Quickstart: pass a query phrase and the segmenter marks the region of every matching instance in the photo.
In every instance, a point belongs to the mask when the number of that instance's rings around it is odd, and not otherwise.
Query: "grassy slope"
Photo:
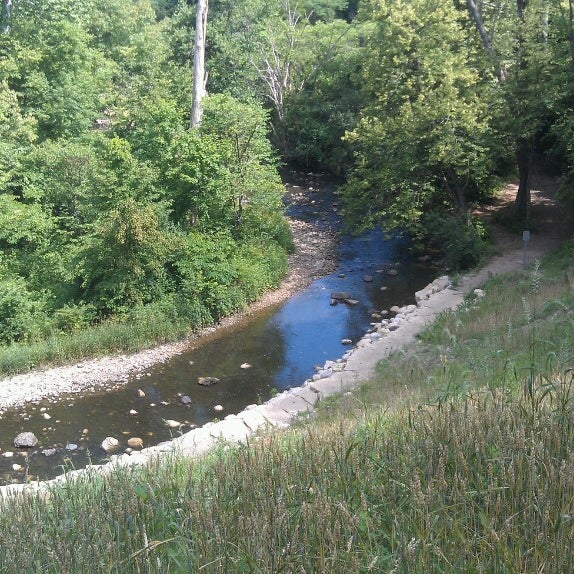
[[[73,486],[54,489],[48,497],[6,502],[0,513],[0,571],[56,573],[133,572],[392,572],[396,573],[495,572],[574,572],[574,383],[572,373],[574,342],[574,288],[568,279],[574,271],[574,241],[539,268],[494,279],[485,287],[486,296],[440,318],[414,346],[381,365],[378,376],[354,393],[323,404],[317,416],[285,433],[270,433],[246,446],[220,450],[199,461],[176,460],[144,471],[126,471],[105,480],[89,478]]]

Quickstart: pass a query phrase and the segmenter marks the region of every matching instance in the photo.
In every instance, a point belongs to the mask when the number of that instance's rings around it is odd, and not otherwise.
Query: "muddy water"
[[[134,376],[117,390],[96,392],[83,396],[63,396],[56,402],[43,401],[18,410],[5,413],[0,421],[0,446],[2,453],[13,452],[13,457],[0,456],[0,484],[23,481],[27,478],[46,479],[59,475],[64,468],[81,468],[90,462],[100,463],[107,455],[99,446],[106,436],[114,436],[122,442],[120,451],[126,448],[128,437],[140,437],[146,446],[151,446],[216,418],[241,411],[245,406],[267,400],[273,392],[300,385],[315,372],[314,367],[341,356],[347,348],[341,339],[358,340],[370,326],[372,312],[414,302],[414,292],[432,280],[430,269],[409,257],[406,241],[397,238],[386,239],[381,232],[372,232],[357,238],[343,237],[340,242],[340,264],[335,272],[314,282],[305,290],[279,306],[266,309],[223,332],[216,332],[169,361]],[[13,448],[12,439],[21,431],[33,431],[39,439],[39,445],[29,450]],[[316,203],[291,208],[291,215],[307,219],[326,212]],[[331,306],[331,291],[347,291],[360,303],[352,307],[342,304]],[[197,385],[198,377],[217,377],[221,382],[207,387]],[[338,226],[337,217],[330,215],[322,220],[322,225]],[[182,423],[180,428],[169,428],[165,423],[166,419]],[[49,456],[41,452],[55,448],[55,453]],[[390,269],[397,269],[398,275],[388,275]],[[217,404],[224,408],[220,413],[213,409]],[[189,404],[182,403],[182,397],[189,397]],[[365,276],[371,276],[373,281],[365,281]]]

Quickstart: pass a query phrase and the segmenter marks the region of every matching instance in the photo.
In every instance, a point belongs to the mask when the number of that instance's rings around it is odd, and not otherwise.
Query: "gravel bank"
[[[287,276],[278,289],[268,292],[245,311],[225,318],[216,326],[205,329],[178,343],[166,344],[132,354],[125,354],[87,360],[75,365],[35,370],[27,373],[13,376],[0,380],[0,415],[7,410],[29,402],[34,402],[68,393],[79,393],[116,388],[127,382],[129,377],[154,365],[165,362],[175,355],[180,354],[192,345],[196,346],[213,334],[228,329],[264,308],[279,304],[306,287],[314,280],[331,272],[336,267],[337,234],[316,222],[309,222],[294,219],[290,221],[296,248],[295,253],[289,257],[289,270]],[[309,189],[298,188],[297,197],[290,202],[309,201]]]

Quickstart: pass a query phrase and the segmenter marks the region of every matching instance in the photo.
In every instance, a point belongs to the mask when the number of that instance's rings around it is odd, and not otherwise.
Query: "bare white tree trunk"
[[[3,27],[3,32],[6,34],[10,34],[11,28],[12,6],[12,0],[3,0],[2,5]]]
[[[500,66],[496,52],[492,44],[492,41],[487,32],[479,9],[474,0],[466,0],[469,11],[481,38],[483,46],[488,55],[496,67],[496,72],[500,81],[504,81],[506,78],[506,69],[502,66]]]
[[[201,123],[203,110],[202,105],[202,100],[206,93],[206,87],[207,77],[205,71],[205,53],[206,33],[208,6],[208,0],[197,0],[197,8],[194,50],[193,89],[191,114],[190,115],[190,128],[197,128]]]

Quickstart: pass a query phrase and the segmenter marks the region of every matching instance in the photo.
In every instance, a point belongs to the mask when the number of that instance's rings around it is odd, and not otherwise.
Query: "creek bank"
[[[86,394],[118,389],[127,383],[130,378],[156,365],[167,362],[172,358],[226,330],[231,329],[261,311],[284,302],[296,293],[304,289],[315,280],[330,273],[336,268],[338,233],[333,226],[326,225],[323,218],[309,221],[298,216],[290,216],[289,221],[296,249],[288,258],[288,272],[280,287],[266,293],[245,310],[224,318],[215,326],[208,327],[179,342],[164,344],[135,353],[114,355],[85,360],[75,365],[37,369],[0,380],[0,418],[5,411],[42,400],[55,401],[62,395]],[[316,201],[313,197],[318,194],[323,183],[317,174],[299,175],[299,185],[286,184],[284,200],[286,206],[311,206],[315,209]]]
[[[186,456],[196,456],[207,452],[221,441],[236,442],[245,441],[259,430],[268,427],[288,427],[296,416],[312,412],[319,400],[335,393],[350,391],[371,374],[378,362],[411,339],[442,311],[457,305],[463,300],[463,294],[453,289],[448,277],[440,277],[416,294],[417,303],[401,307],[393,318],[373,323],[371,328],[355,346],[338,359],[317,367],[315,375],[300,386],[283,392],[260,405],[250,405],[238,414],[228,415],[223,420],[209,423],[156,446],[134,450],[110,457],[110,462],[100,465],[92,465],[82,470],[68,472],[50,481],[8,485],[0,488],[0,495],[5,496],[21,492],[40,489],[47,485],[58,484],[74,478],[88,477],[92,474],[104,475],[122,467],[145,464],[167,454],[180,454]],[[108,436],[107,441],[111,444],[110,452],[119,445],[115,438]]]
[[[112,456],[107,464],[89,466],[85,469],[69,472],[50,481],[7,485],[0,488],[0,496],[9,496],[20,493],[40,490],[49,485],[62,484],[69,480],[109,474],[120,468],[150,463],[166,455],[198,456],[207,452],[222,441],[229,442],[242,442],[252,438],[259,430],[271,427],[283,428],[289,426],[296,416],[312,413],[320,399],[337,393],[350,392],[373,375],[379,362],[414,342],[418,333],[425,329],[440,313],[457,308],[470,293],[477,299],[485,295],[481,287],[492,276],[521,269],[524,264],[522,247],[517,239],[515,248],[493,259],[484,267],[460,279],[454,287],[449,277],[440,277],[415,294],[416,303],[399,308],[394,318],[372,323],[371,328],[355,346],[335,361],[329,361],[317,369],[316,374],[301,386],[284,391],[261,405],[251,404],[238,414],[228,415],[222,420],[205,424],[178,437],[155,446]],[[548,253],[548,244],[535,242],[530,253],[531,258],[539,258]]]

